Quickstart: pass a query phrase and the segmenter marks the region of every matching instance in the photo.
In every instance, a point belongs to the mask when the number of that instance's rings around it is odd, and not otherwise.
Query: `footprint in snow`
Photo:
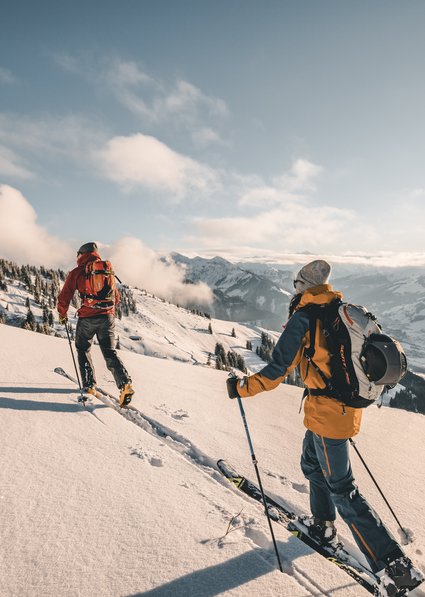
[[[185,418],[188,418],[189,416],[187,412],[180,409],[181,410],[176,411],[173,413],[171,413],[171,417],[177,420],[181,420]]]
[[[288,485],[289,483],[288,479],[284,476],[273,472],[271,471],[266,471],[267,476],[278,479],[283,485]]]
[[[266,471],[266,473],[269,477],[278,479],[282,485],[291,485],[293,489],[300,493],[309,493],[309,490],[306,484],[302,483],[298,483],[290,482],[287,477],[284,476],[273,472],[271,471]]]
[[[162,458],[144,451],[140,448],[132,448],[130,454],[137,457],[142,460],[147,461],[151,466],[158,467],[162,467],[164,464]]]
[[[301,493],[309,493],[309,490],[306,484],[292,483],[292,488]]]
[[[189,414],[185,411],[181,409],[177,410],[173,412],[168,409],[166,405],[167,404],[161,404],[160,406],[156,408],[167,415],[176,420],[182,420],[189,417]]]

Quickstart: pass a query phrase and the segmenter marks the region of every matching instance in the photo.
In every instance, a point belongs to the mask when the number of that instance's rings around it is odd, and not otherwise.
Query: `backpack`
[[[385,387],[394,387],[407,372],[407,359],[401,344],[396,340],[383,333],[376,317],[364,307],[342,302],[339,298],[326,305],[309,305],[301,309],[309,314],[310,345],[303,350],[308,363],[317,371],[325,385],[325,389],[308,389],[310,395],[324,395],[338,400],[349,406],[356,408],[366,407],[376,401]],[[330,356],[331,377],[327,378],[314,361],[317,320],[320,320]]]
[[[112,269],[112,264],[108,261],[102,261],[101,259],[87,263],[85,267],[85,293],[80,295],[84,306],[96,309],[109,309],[115,305],[115,300],[116,286],[115,275]]]

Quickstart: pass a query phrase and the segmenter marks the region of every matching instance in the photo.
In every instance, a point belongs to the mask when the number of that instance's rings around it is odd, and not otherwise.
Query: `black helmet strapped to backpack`
[[[96,243],[97,242],[89,242],[84,244],[78,249],[77,255],[94,252],[98,252],[98,247]]]
[[[402,347],[398,341],[385,334],[371,334],[366,340],[362,351],[360,355],[360,359],[367,377],[373,382],[378,385],[395,386],[407,372],[407,359]]]
[[[324,388],[308,388],[309,396],[326,396],[336,399],[353,408],[363,408],[375,402],[384,390],[385,386],[394,387],[407,372],[407,359],[401,344],[390,336],[383,334],[375,316],[362,306],[342,302],[339,298],[328,304],[322,305],[307,305],[303,308],[309,315],[310,346],[304,348],[304,356],[314,368],[322,380]],[[318,319],[321,323],[322,332],[329,354],[331,375],[327,377],[314,360],[316,345],[316,332],[321,329],[317,324]]]

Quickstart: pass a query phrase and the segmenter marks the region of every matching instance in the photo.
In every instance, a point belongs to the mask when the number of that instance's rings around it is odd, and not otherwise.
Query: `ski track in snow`
[[[162,440],[160,446],[166,445],[185,458],[213,480],[233,492],[248,503],[250,507],[257,507],[263,511],[262,506],[253,504],[251,499],[232,487],[216,468],[216,461],[190,442],[187,438],[144,414],[134,407],[120,408],[118,402],[113,396],[109,394],[110,405],[117,413],[146,432]],[[276,565],[276,557],[271,540],[263,528],[253,528],[255,524],[261,524],[255,518],[243,516],[243,522],[237,531],[241,530],[246,538],[250,541],[258,556],[274,569]],[[331,596],[334,590],[326,590],[321,586],[307,573],[288,558],[283,555],[279,549],[280,556],[284,573],[291,576],[312,596]],[[163,459],[157,455],[148,452],[139,447],[130,447],[130,455],[135,456],[155,467],[164,467]],[[290,482],[287,477],[270,471],[264,471],[267,476],[278,478],[282,484],[291,486],[295,492],[308,493],[307,486]],[[214,502],[204,493],[197,491],[199,495],[223,515],[223,521],[227,522],[232,517],[222,506]],[[220,549],[229,542],[229,533],[220,538],[204,540],[203,544],[216,544]],[[166,406],[162,403],[157,409],[174,418]],[[311,551],[308,547],[304,547],[307,553]],[[346,587],[351,587],[353,583],[347,583]],[[185,416],[189,415],[185,411]]]
[[[171,474],[171,468],[168,472],[167,468],[174,457],[167,450],[174,452],[180,457],[188,462],[199,471],[201,471],[207,483],[211,484],[212,490],[214,483],[224,487],[227,493],[237,496],[241,511],[238,516],[236,507],[234,512],[230,512],[231,508],[220,493],[216,491],[216,498],[213,490],[209,493],[207,485],[203,482],[203,492],[200,487],[190,480],[190,475],[180,482],[180,478],[174,482],[174,489],[178,486],[190,496],[197,494],[200,498],[199,503],[205,502],[209,505],[212,520],[218,515],[223,523],[223,534],[230,522],[234,518],[230,532],[217,538],[211,533],[210,538],[197,538],[199,543],[212,550],[224,549],[227,545],[245,543],[253,550],[255,556],[264,561],[271,572],[276,571],[276,562],[273,547],[270,540],[263,508],[260,504],[254,504],[249,497],[242,494],[235,488],[216,470],[216,458],[211,458],[210,453],[216,453],[215,449],[211,447],[215,442],[202,444],[202,440],[200,435],[194,437],[199,437],[195,443],[188,439],[189,434],[194,432],[191,426],[199,414],[196,409],[196,402],[190,402],[182,400],[173,400],[174,380],[172,385],[165,384],[165,389],[157,403],[150,403],[151,412],[154,408],[163,415],[162,419],[168,417],[172,426],[187,430],[185,434],[175,430],[132,407],[125,409],[119,407],[115,398],[105,398],[104,404],[116,411],[119,415],[158,440],[158,448],[154,447],[155,442],[150,442],[134,431],[128,434],[133,436],[133,440],[123,445],[124,459],[126,453],[134,463],[135,468],[142,470],[144,466],[147,474],[151,471],[153,476],[160,475],[162,469]],[[358,594],[353,592],[357,590],[359,596],[366,593],[360,588],[356,588],[354,581],[348,581],[343,576],[328,568],[326,564],[315,561],[314,554],[309,548],[300,543],[298,539],[294,538],[283,529],[282,537],[278,542],[285,573],[295,581],[292,588],[295,589],[295,583],[300,586],[300,592],[293,593],[286,590],[289,585],[282,581],[283,593],[266,591],[264,594],[276,595],[280,594],[285,597],[290,597],[294,594],[299,595],[312,595],[316,596],[327,595],[332,596],[335,592],[339,595],[345,595],[345,591],[351,595]],[[280,460],[268,458],[269,454],[265,451],[264,461],[268,461],[267,466],[263,471],[270,479],[270,483],[274,484],[274,496],[272,491],[267,491],[271,496],[290,507],[296,503],[298,507],[290,508],[299,511],[305,508],[305,497],[303,503],[300,494],[307,494],[306,485],[300,482],[296,483],[290,480],[291,473],[288,468],[282,469],[288,472],[289,477],[273,472],[278,470]],[[79,391],[73,386],[69,391],[73,403],[71,407],[60,408],[65,412],[78,412],[78,417],[87,417],[87,421],[91,420],[87,415],[97,419],[93,427],[96,436],[101,433],[101,427],[98,422],[108,426],[115,427],[113,423],[114,415],[106,417],[101,416],[108,411],[94,399],[87,404],[85,410],[82,405],[78,405],[75,396]],[[249,413],[256,428],[256,440],[261,428],[257,415],[260,413],[260,403],[251,402],[249,407],[252,411]],[[173,582],[165,576],[157,581],[174,584],[178,587],[185,586],[183,582],[179,583],[178,573]],[[230,584],[224,592],[228,594],[242,595],[245,588],[243,585],[234,592]],[[40,341],[50,346],[50,342],[57,342],[59,347],[61,341],[40,337]],[[223,444],[223,437],[227,442],[228,432],[224,429],[222,438],[217,443],[220,448]],[[421,555],[424,551],[421,546],[417,544],[413,546],[417,555]],[[155,585],[155,581],[150,581],[156,594],[160,595],[161,586]],[[147,397],[153,391],[148,385],[150,376],[146,375]],[[424,596],[425,592],[420,589],[412,593],[415,597]],[[188,390],[182,385],[181,394],[182,398],[188,396]],[[207,370],[208,382],[214,381],[215,375]],[[307,559],[312,565],[306,565],[305,561],[293,562],[298,558]],[[201,369],[197,367],[192,369],[187,365],[178,367],[186,367],[195,375],[195,371]],[[21,387],[20,393],[25,394],[24,390],[31,393],[31,388]],[[200,597],[195,593],[189,592],[184,597]],[[257,586],[252,584],[247,593],[256,597],[257,593],[250,591],[251,587]],[[10,408],[9,403],[11,399],[4,398],[6,408]],[[408,416],[401,412],[400,416],[406,418],[402,420],[408,421]],[[210,579],[214,576],[206,574],[202,578]],[[233,452],[235,444],[230,443],[229,448]],[[279,484],[282,488],[282,497],[279,496]],[[164,390],[163,384],[158,385],[158,390]],[[53,393],[50,388],[50,396],[47,396],[49,402]],[[221,529],[220,524],[217,528],[212,525],[208,528]],[[58,394],[64,394],[66,390],[59,390]],[[203,412],[203,407],[198,406],[198,411]],[[216,456],[226,456],[224,454],[217,452]],[[150,593],[150,588],[146,587],[145,593]],[[147,357],[143,357],[143,363],[147,363]],[[36,355],[31,355],[31,364]],[[198,572],[196,568],[192,568],[193,573]],[[218,562],[217,558],[211,557],[213,561]],[[25,335],[31,333],[18,331]],[[190,561],[188,570],[193,565]],[[193,382],[199,380],[194,376]],[[421,561],[418,566],[423,569]],[[323,577],[320,573],[323,566]],[[44,407],[37,406],[41,411]],[[412,475],[413,483],[416,478]],[[151,372],[146,365],[147,372]],[[195,386],[191,379],[191,386]],[[208,561],[208,554],[204,560]],[[227,570],[234,570],[228,566]],[[41,405],[41,402],[33,404]],[[217,412],[216,406],[213,412]],[[47,593],[49,597],[53,593]],[[292,391],[285,388],[285,391]],[[203,450],[198,446],[203,446]],[[239,457],[237,462],[241,462]],[[183,597],[182,593],[178,597]],[[286,583],[291,582],[287,579]],[[105,456],[105,465],[107,460]]]
[[[135,407],[120,408],[116,399],[109,395],[110,407],[127,420],[151,435],[161,440],[161,446],[166,445],[174,451],[178,453],[216,482],[235,493],[251,507],[263,510],[262,506],[253,504],[251,499],[232,488],[216,467],[216,461],[190,442],[187,438],[141,413]],[[276,565],[276,558],[271,540],[262,527],[256,529],[253,525],[262,525],[255,518],[242,516],[242,525],[238,528],[251,543],[257,555],[274,569]],[[312,596],[331,596],[333,591],[327,591],[321,586],[309,575],[283,554],[280,548],[279,550],[284,572],[292,577]],[[154,467],[163,467],[163,458],[137,447],[130,447],[130,455],[135,456]],[[222,506],[214,502],[205,494],[196,490],[201,497],[222,514],[224,522],[228,522],[233,517]],[[219,538],[204,540],[203,544],[216,544],[220,549],[228,542],[230,533]],[[290,485],[296,491],[301,491],[284,476],[268,471],[266,475],[279,478],[282,484]],[[162,405],[157,409],[171,416],[169,410]],[[311,550],[304,548],[307,553]],[[349,583],[347,587],[353,584]]]

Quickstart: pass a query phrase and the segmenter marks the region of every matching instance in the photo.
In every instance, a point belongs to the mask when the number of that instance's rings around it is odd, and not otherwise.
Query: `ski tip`
[[[60,367],[56,367],[54,370],[55,373],[63,374],[66,372]]]

